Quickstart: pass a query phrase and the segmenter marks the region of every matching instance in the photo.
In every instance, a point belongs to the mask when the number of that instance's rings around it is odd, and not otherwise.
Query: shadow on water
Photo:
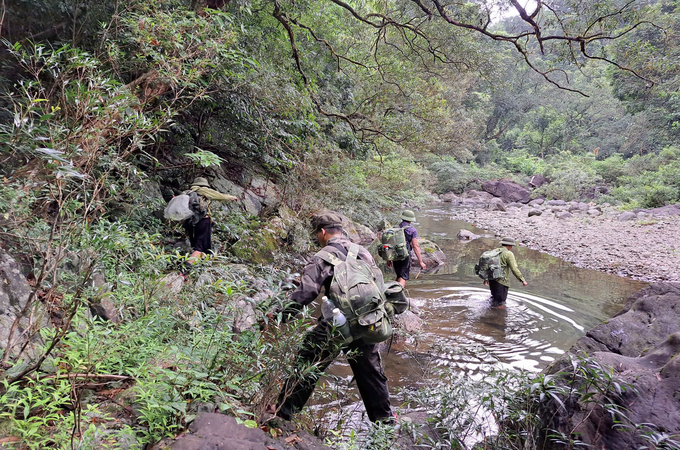
[[[596,271],[579,268],[555,257],[523,247],[513,248],[519,267],[529,284],[525,289],[513,276],[506,308],[494,308],[490,306],[488,289],[474,273],[474,266],[480,254],[498,245],[498,239],[469,223],[450,219],[447,206],[438,205],[421,210],[417,215],[419,222],[415,224],[420,236],[436,242],[447,255],[447,263],[433,272],[423,273],[408,283],[408,293],[426,323],[416,339],[405,342],[395,342],[390,353],[383,359],[391,390],[395,387],[414,388],[427,381],[423,376],[427,368],[446,366],[472,374],[481,374],[495,368],[504,368],[540,371],[567,350],[591,328],[620,311],[627,298],[644,287],[646,283]],[[329,372],[347,380],[351,378],[351,371],[345,360],[340,357]],[[485,237],[468,242],[458,241],[457,234],[463,228]],[[393,279],[393,272],[383,267],[386,279]]]

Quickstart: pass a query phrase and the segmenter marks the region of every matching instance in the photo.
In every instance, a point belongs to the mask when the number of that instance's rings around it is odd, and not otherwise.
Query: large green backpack
[[[359,250],[358,244],[352,244],[349,249],[346,258],[343,260],[323,249],[315,255],[334,266],[334,273],[328,293],[329,298],[344,314],[350,326],[350,331],[354,341],[361,339],[367,344],[383,342],[392,336],[392,327],[385,306],[385,290],[382,272],[378,267],[357,258]]]
[[[404,260],[410,256],[403,227],[394,227],[383,231],[381,238],[381,244],[378,250],[379,255],[386,261],[399,261]]]
[[[475,273],[484,280],[493,280],[502,279],[504,275],[500,258],[501,254],[508,250],[504,248],[498,248],[484,252],[480,257],[478,262],[475,266]]]

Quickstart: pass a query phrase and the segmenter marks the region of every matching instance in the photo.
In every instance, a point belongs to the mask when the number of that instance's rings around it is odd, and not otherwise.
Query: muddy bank
[[[638,215],[627,220],[623,212],[611,207],[586,208],[579,204],[564,203],[560,205],[496,205],[501,200],[481,195],[475,198],[468,198],[458,207],[456,202],[451,202],[451,218],[467,221],[498,236],[511,236],[523,245],[558,257],[584,268],[593,269],[646,281],[680,281],[680,221],[677,216]]]

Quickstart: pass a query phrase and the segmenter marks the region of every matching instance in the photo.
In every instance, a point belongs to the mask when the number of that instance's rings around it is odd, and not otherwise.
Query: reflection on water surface
[[[407,286],[410,296],[426,322],[416,341],[394,343],[384,362],[391,390],[395,387],[415,387],[423,383],[424,367],[447,366],[475,375],[499,367],[540,371],[567,350],[589,329],[618,312],[627,298],[642,288],[646,283],[595,271],[582,269],[552,256],[523,247],[513,248],[519,267],[529,284],[525,289],[513,277],[506,309],[490,308],[488,290],[474,273],[474,265],[481,253],[498,245],[498,239],[485,237],[469,242],[460,242],[456,236],[459,230],[466,229],[481,235],[489,234],[468,223],[449,219],[445,205],[437,205],[417,213],[419,235],[437,243],[447,255],[448,262],[434,273],[423,273],[416,279],[412,279]],[[352,372],[344,359],[339,358],[329,372],[350,380]],[[387,279],[393,279],[393,272],[383,267]]]

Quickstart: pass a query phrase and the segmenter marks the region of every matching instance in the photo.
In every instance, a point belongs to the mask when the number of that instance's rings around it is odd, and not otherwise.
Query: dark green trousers
[[[289,419],[304,407],[312,393],[321,374],[341,352],[352,352],[348,357],[348,361],[354,374],[355,379],[369,418],[372,422],[387,420],[391,420],[392,416],[390,405],[387,378],[384,373],[379,353],[376,344],[367,344],[353,342],[347,345],[339,345],[331,337],[331,327],[322,319],[317,326],[306,335],[297,357],[296,368],[298,374],[286,381],[277,401],[278,415],[285,419]]]

